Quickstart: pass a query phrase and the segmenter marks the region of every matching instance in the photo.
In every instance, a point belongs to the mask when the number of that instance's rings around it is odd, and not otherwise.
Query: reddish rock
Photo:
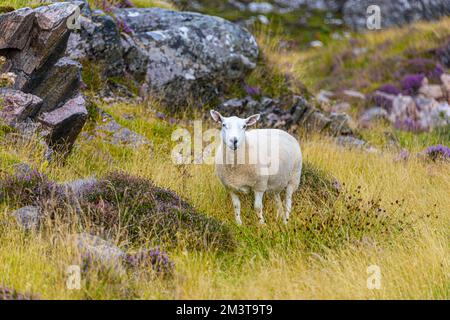
[[[8,125],[13,126],[19,122],[25,121],[26,119],[31,118],[37,113],[42,105],[42,99],[36,96],[30,94],[26,94],[20,91],[11,89],[0,89],[0,97],[1,101],[0,114],[0,119]]]

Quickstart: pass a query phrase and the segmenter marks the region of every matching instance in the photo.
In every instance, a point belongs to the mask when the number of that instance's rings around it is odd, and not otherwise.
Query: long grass
[[[35,143],[2,141],[0,149],[2,171],[11,171],[15,162],[25,162],[38,168],[57,181],[65,181],[119,170],[152,179],[158,184],[176,191],[191,202],[196,208],[224,222],[233,228],[238,244],[236,252],[224,254],[187,251],[180,247],[169,252],[176,265],[175,278],[167,281],[132,275],[118,277],[90,276],[79,291],[66,289],[66,268],[73,263],[72,248],[65,242],[72,229],[65,225],[54,226],[53,232],[25,234],[18,229],[8,213],[13,209],[6,202],[2,206],[0,241],[0,266],[1,282],[18,290],[32,292],[44,298],[94,299],[126,298],[177,299],[271,298],[275,299],[322,298],[445,299],[449,298],[449,263],[450,187],[450,164],[413,159],[406,162],[396,162],[395,155],[388,152],[373,154],[338,147],[330,140],[318,137],[302,143],[305,161],[333,175],[350,189],[360,186],[361,197],[367,199],[378,197],[385,203],[405,198],[405,211],[414,222],[409,229],[385,240],[344,241],[341,245],[322,250],[304,245],[309,240],[295,230],[309,213],[308,209],[317,206],[299,190],[295,198],[291,224],[285,229],[276,220],[270,196],[266,199],[268,224],[265,228],[259,227],[249,200],[244,201],[243,215],[244,227],[235,227],[230,200],[209,165],[187,165],[180,167],[173,164],[168,156],[171,149],[170,134],[176,127],[155,118],[149,110],[143,107],[128,105],[105,107],[119,119],[124,114],[132,115],[134,119],[121,122],[156,142],[151,152],[146,149],[135,150],[110,146],[98,138],[90,141],[80,138],[74,151],[64,166],[40,161],[42,152]],[[367,267],[376,264],[382,270],[382,286],[380,290],[369,290],[366,285]]]
[[[27,140],[16,139],[7,128],[0,127],[0,173],[13,172],[16,164],[26,163],[59,182],[94,176],[100,177],[111,171],[121,171],[153,180],[156,184],[176,191],[200,211],[223,222],[232,228],[237,244],[236,251],[224,253],[187,250],[181,245],[168,253],[175,263],[175,276],[168,280],[155,278],[145,273],[105,274],[99,271],[83,275],[81,290],[69,290],[66,284],[68,266],[78,263],[69,240],[71,234],[80,231],[77,225],[58,221],[42,232],[22,232],[9,213],[16,208],[8,201],[0,202],[0,284],[24,292],[30,292],[44,299],[346,299],[450,299],[450,196],[450,163],[413,157],[405,161],[397,161],[397,150],[387,148],[375,154],[339,147],[329,138],[314,136],[305,141],[299,136],[306,164],[335,177],[348,190],[357,190],[362,202],[380,198],[382,206],[388,208],[386,219],[381,221],[345,206],[349,204],[346,194],[326,200],[317,199],[303,180],[300,189],[295,195],[291,222],[286,228],[275,219],[274,205],[269,195],[265,200],[267,225],[261,228],[251,207],[251,199],[245,198],[243,202],[243,227],[235,226],[230,198],[214,174],[214,168],[209,165],[175,165],[170,158],[172,148],[171,133],[179,127],[158,119],[147,105],[99,105],[112,115],[120,124],[145,136],[153,143],[153,147],[132,148],[110,145],[100,137],[87,138],[92,132],[93,124],[87,125],[66,162],[49,162],[44,160],[44,150],[37,136]],[[333,54],[343,51],[348,42],[338,42],[322,49],[303,52],[279,52],[273,37],[261,34],[258,37],[268,64],[317,89],[321,81],[327,78]],[[425,49],[435,46],[448,32],[448,18],[436,24],[419,24],[413,29],[402,29],[364,35],[364,44],[374,48],[389,39],[402,40],[391,46],[386,54],[393,55],[406,48],[418,47]],[[432,142],[444,142],[440,135],[412,136],[398,133],[402,146],[416,153]],[[381,271],[381,288],[372,290],[367,287],[367,267],[378,265]],[[275,96],[284,85],[278,76],[273,83],[268,80],[267,85]],[[249,80],[255,86],[268,76],[260,68]],[[366,68],[348,68],[348,72],[354,76]],[[388,235],[383,233],[380,222],[387,222]],[[131,250],[124,243],[115,243],[125,250]],[[180,121],[183,125],[192,131],[188,121]],[[417,41],[423,32],[427,41]],[[402,203],[398,210],[395,204],[400,198]],[[13,5],[24,6],[24,2],[16,1]],[[375,132],[371,139],[378,140]]]

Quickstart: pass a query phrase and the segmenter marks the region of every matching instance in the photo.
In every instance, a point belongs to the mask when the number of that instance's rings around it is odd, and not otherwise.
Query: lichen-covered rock
[[[376,5],[380,7],[381,11],[381,28],[399,26],[421,20],[436,20],[450,14],[450,6],[448,0],[365,0],[348,0],[343,7],[343,17],[346,24],[358,31],[367,31],[367,8],[372,5]]]
[[[129,9],[115,9],[114,13],[119,21],[123,22],[132,32],[134,39],[138,39],[145,49],[149,58],[146,79],[149,93],[157,94],[172,106],[179,105],[191,100],[197,104],[205,102],[218,94],[221,88],[228,85],[232,81],[241,80],[251,70],[255,68],[258,55],[258,47],[254,38],[251,34],[237,25],[220,18],[189,12],[177,12],[158,8],[140,9],[131,8]]]

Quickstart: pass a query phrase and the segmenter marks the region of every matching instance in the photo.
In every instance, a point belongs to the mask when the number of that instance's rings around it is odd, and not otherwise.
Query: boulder
[[[200,105],[217,96],[221,90],[232,82],[242,80],[248,72],[255,68],[258,55],[258,47],[254,38],[249,32],[237,25],[217,17],[188,12],[179,12],[157,8],[140,9],[130,8],[128,9],[115,9],[114,13],[117,19],[131,31],[133,38],[141,43],[149,58],[146,76],[146,81],[148,85],[148,93],[153,93],[160,97],[171,106],[182,105],[191,100]]]
[[[60,106],[62,101],[67,101],[80,86],[81,78],[81,65],[77,62],[65,57],[63,57],[57,61],[55,65],[46,73],[44,77],[33,89],[33,93],[43,99],[43,105],[40,112],[49,112],[54,110]]]
[[[19,50],[23,49],[29,40],[29,35],[33,25],[35,13],[32,9],[28,8],[24,8],[15,11],[0,15],[0,30],[5,33],[0,38],[0,50],[10,48]]]
[[[89,261],[94,261],[99,263],[104,266],[111,267],[122,268],[122,262],[126,255],[124,251],[120,250],[117,246],[97,236],[92,235],[84,233],[74,235],[72,239],[74,243],[78,249],[80,253],[82,258]]]
[[[399,26],[421,20],[436,20],[450,14],[450,8],[448,0],[423,0],[419,1],[415,0],[347,0],[343,8],[343,18],[345,23],[349,26],[358,31],[367,31],[367,8],[372,5],[376,5],[380,7],[381,11],[381,28],[386,28],[395,26]]]
[[[39,207],[33,206],[27,206],[19,209],[11,213],[15,218],[18,224],[25,230],[32,230],[38,228],[42,217],[41,209]]]
[[[444,94],[448,97],[449,103],[450,101],[450,74],[442,74],[441,76],[442,88],[444,92]]]
[[[386,110],[380,107],[372,107],[364,112],[361,116],[359,120],[360,125],[364,128],[368,128],[372,125],[374,121],[382,119],[386,119],[388,118],[388,114]]]
[[[31,94],[27,94],[21,91],[10,89],[0,89],[0,97],[2,106],[0,108],[0,118],[5,123],[10,126],[15,127],[19,123],[24,121],[28,118],[34,117],[40,109],[43,101],[38,97]]]
[[[78,198],[82,197],[85,194],[90,191],[91,188],[98,182],[96,178],[86,178],[82,179],[79,179],[62,184],[61,184],[59,189],[66,195],[72,195]]]
[[[52,148],[54,148],[66,151],[70,150],[78,135],[80,133],[88,115],[88,113],[85,107],[85,100],[82,95],[79,95],[65,103],[62,107],[50,112],[45,112],[39,116],[38,120],[43,126],[46,132],[46,137],[49,144]]]
[[[47,6],[43,6],[33,10],[34,15],[33,26],[28,35],[26,44],[19,50],[14,47],[5,47],[7,57],[9,62],[7,71],[14,72],[17,76],[14,88],[29,93],[33,93],[33,89],[41,80],[54,64],[64,53],[67,41],[70,31],[66,25],[68,18],[75,14],[78,7],[77,5],[68,3],[58,3]],[[12,31],[8,29],[3,32],[1,38],[9,38]],[[9,19],[3,15],[1,19]],[[5,15],[13,14],[15,11]]]

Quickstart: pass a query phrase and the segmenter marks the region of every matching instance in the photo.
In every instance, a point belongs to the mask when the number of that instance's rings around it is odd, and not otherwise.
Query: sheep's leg
[[[239,226],[240,225],[242,224],[240,212],[241,206],[240,200],[238,195],[232,192],[230,192],[231,197],[234,209],[236,222]]]
[[[255,191],[254,194],[255,194],[255,198],[254,207],[258,216],[260,224],[265,224],[265,222],[263,214],[263,200],[264,192]]]
[[[289,218],[292,206],[292,196],[294,191],[294,187],[290,185],[288,185],[286,189],[285,202],[285,214],[283,220],[283,221],[286,225],[289,220]]]
[[[283,206],[280,193],[276,193],[275,195],[275,199],[277,208],[277,219],[278,219],[282,218],[284,214],[283,210]]]

